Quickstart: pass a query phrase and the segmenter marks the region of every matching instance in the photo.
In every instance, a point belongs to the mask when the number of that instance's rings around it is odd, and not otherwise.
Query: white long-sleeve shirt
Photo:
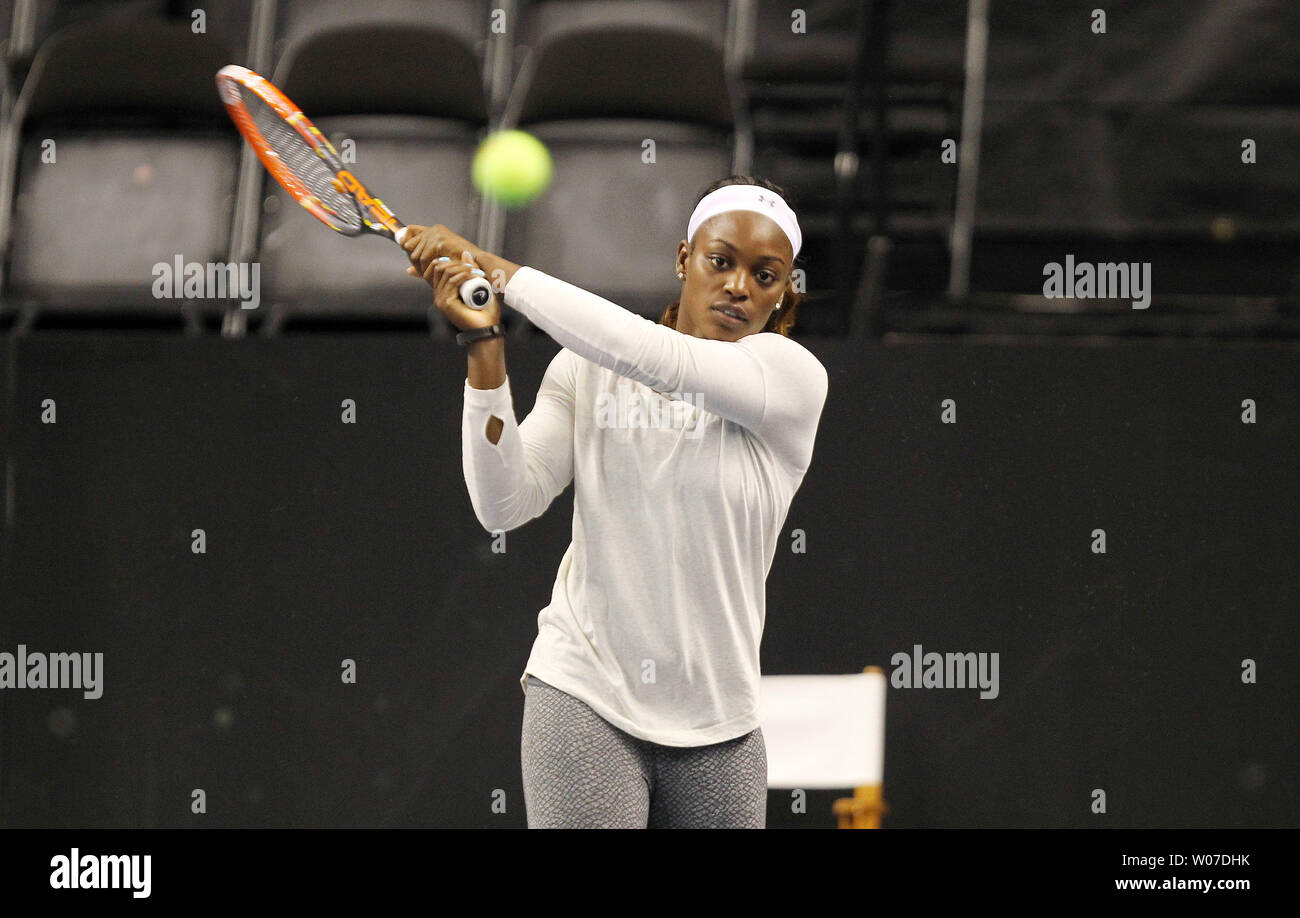
[[[572,540],[560,563],[550,602],[538,615],[538,634],[520,681],[525,691],[528,674],[580,699],[621,731],[669,747],[708,745],[744,735],[761,725],[759,652],[765,617],[765,583],[792,498],[808,468],[828,385],[826,369],[804,346],[777,333],[755,333],[733,342],[696,338],[646,319],[576,286],[524,266],[504,288],[504,300],[563,346],[546,370],[533,410],[517,425],[508,380],[493,390],[464,387],[463,469],[473,509],[484,529],[509,531],[540,515],[571,481],[575,483]],[[495,446],[485,435],[490,416],[501,418],[504,428]]]

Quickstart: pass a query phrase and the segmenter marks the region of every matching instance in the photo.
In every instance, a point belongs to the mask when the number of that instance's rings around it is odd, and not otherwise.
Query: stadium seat
[[[289,49],[300,45],[316,33],[356,27],[387,26],[412,26],[425,29],[437,29],[454,35],[482,56],[484,49],[481,45],[489,34],[489,17],[495,4],[482,0],[367,0],[363,4],[351,0],[280,0],[277,6],[275,47],[279,56]],[[384,52],[383,47],[374,47],[373,51]]]
[[[364,4],[352,0],[279,0],[275,23],[274,55],[277,60],[287,49],[299,46],[313,33],[351,27],[411,25],[420,28],[435,28],[454,35],[471,48],[479,60],[490,113],[498,115],[509,88],[511,51],[513,47],[516,0],[368,0]],[[501,32],[491,28],[499,20]]]
[[[218,68],[233,59],[234,53],[213,35],[193,33],[188,22],[116,16],[64,29],[41,44],[0,143],[0,242],[7,257],[2,289],[6,308],[83,313],[125,308],[168,320],[195,317],[199,303],[154,296],[157,265],[227,261],[239,139],[219,103],[212,78]]]
[[[931,0],[890,3],[879,0],[854,4],[825,0],[793,5],[772,0],[738,0],[738,57],[755,132],[755,171],[780,183],[798,198],[805,236],[807,283],[814,300],[826,297],[843,322],[850,290],[856,286],[868,235],[880,233],[894,241],[889,278],[908,286],[941,287],[944,275],[930,266],[946,263],[946,233],[950,220],[956,171],[938,160],[942,138],[956,136],[966,4]],[[829,315],[809,315],[823,329],[837,328]],[[872,92],[878,84],[883,95],[878,118]]]
[[[1300,200],[1289,157],[1259,155],[1256,162],[1242,163],[1242,142],[1249,137],[1260,151],[1295,150],[1300,143],[1300,124],[1286,99],[1296,99],[1300,81],[1285,52],[1300,23],[1300,8],[1293,4],[1225,5],[1213,20],[1223,34],[1207,44],[1198,34],[1170,31],[1167,9],[1158,4],[1139,5],[1126,16],[1125,27],[1103,36],[1073,28],[1073,12],[1049,5],[1017,11],[995,4],[991,7],[988,85],[979,182],[972,288],[990,299],[1009,293],[1030,295],[1016,300],[1025,311],[1078,311],[1133,316],[1129,303],[1088,300],[1048,302],[1042,298],[1043,265],[1070,254],[1084,262],[1151,262],[1154,289],[1169,311],[1196,313],[1204,297],[1217,296],[1211,307],[1222,312],[1225,296],[1280,297],[1300,294],[1300,222],[1295,217]],[[1154,29],[1168,33],[1167,60],[1153,60],[1141,50]],[[1170,63],[1179,54],[1195,65]]]
[[[472,238],[477,228],[479,201],[469,182],[471,156],[489,120],[479,61],[461,37],[434,27],[378,24],[313,32],[282,56],[274,80],[327,136],[372,191],[385,201],[403,222],[446,225]],[[283,192],[275,182],[266,177],[258,249],[266,300],[271,309],[269,332],[291,317],[302,320],[344,315],[423,321],[430,316],[431,291],[403,273],[408,260],[392,242],[367,233],[365,238],[349,238],[329,231]],[[403,61],[403,79],[392,79],[391,60]]]
[[[635,24],[628,19],[630,5],[612,3],[603,11],[578,3],[570,16],[555,8],[527,31],[533,44],[509,99],[503,126],[527,129],[547,145],[555,162],[552,188],[529,206],[505,213],[502,249],[505,256],[558,276],[648,317],[657,318],[678,289],[673,267],[676,244],[685,236],[685,222],[704,187],[734,170],[736,148],[734,90],[725,70],[726,35],[708,23],[725,22],[725,13],[714,19],[681,16],[681,4],[647,4]],[[666,16],[675,9],[675,22],[646,17],[652,9]]]
[[[181,21],[193,27],[196,21],[193,13],[202,9],[204,34],[238,52],[241,59],[247,42],[254,0],[211,0],[200,4],[175,0],[23,0],[22,3],[0,3],[0,16],[8,6],[13,8],[13,34],[9,52],[12,66],[24,71],[43,42],[65,29],[79,27],[93,21],[116,20],[128,21],[165,20]]]

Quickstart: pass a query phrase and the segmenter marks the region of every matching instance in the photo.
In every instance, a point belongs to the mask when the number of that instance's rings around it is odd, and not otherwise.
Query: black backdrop
[[[571,491],[494,553],[472,513],[461,474],[459,432],[464,362],[451,346],[410,336],[309,336],[235,341],[122,334],[11,337],[4,355],[6,494],[0,650],[104,652],[104,697],[86,701],[77,690],[0,690],[0,823],[10,826],[524,826],[518,742],[523,698],[517,681],[570,530]],[[982,701],[972,689],[891,689],[887,698],[886,827],[1296,826],[1298,537],[1300,384],[1296,346],[1215,342],[859,343],[810,339],[832,382],[812,467],[785,526],[806,530],[806,554],[779,551],[769,578],[765,673],[847,673],[913,649],[1000,653],[1000,696]],[[511,344],[508,366],[522,418],[556,346],[546,339]],[[810,793],[807,815],[791,814],[787,792],[770,793],[769,826],[830,826],[831,791]],[[957,424],[940,424],[941,400],[956,399]],[[341,401],[355,398],[359,423],[341,424]],[[207,815],[190,813],[192,789],[207,792]],[[1242,659],[1257,661],[1258,684],[1241,683]],[[1241,423],[1242,399],[1258,403],[1258,424]],[[342,659],[357,661],[358,683],[341,683]],[[1093,788],[1107,791],[1107,814],[1090,812]],[[193,529],[206,530],[207,554],[190,553]],[[45,398],[56,400],[57,424],[40,423]],[[1096,528],[1106,530],[1108,553],[1089,551]],[[494,791],[504,791],[505,813],[493,812]]]

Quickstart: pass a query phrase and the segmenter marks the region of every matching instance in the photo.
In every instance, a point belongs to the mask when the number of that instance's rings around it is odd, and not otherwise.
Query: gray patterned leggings
[[[735,739],[700,747],[670,747],[649,742],[623,732],[596,714],[587,704],[529,675],[520,748],[528,828],[765,828],[768,765],[761,728]]]

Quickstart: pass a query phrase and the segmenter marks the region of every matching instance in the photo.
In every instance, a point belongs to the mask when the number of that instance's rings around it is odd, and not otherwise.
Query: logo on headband
[[[770,208],[775,208],[777,202],[773,199],[769,198],[762,194],[760,194],[757,199],[759,203],[766,204]]]

